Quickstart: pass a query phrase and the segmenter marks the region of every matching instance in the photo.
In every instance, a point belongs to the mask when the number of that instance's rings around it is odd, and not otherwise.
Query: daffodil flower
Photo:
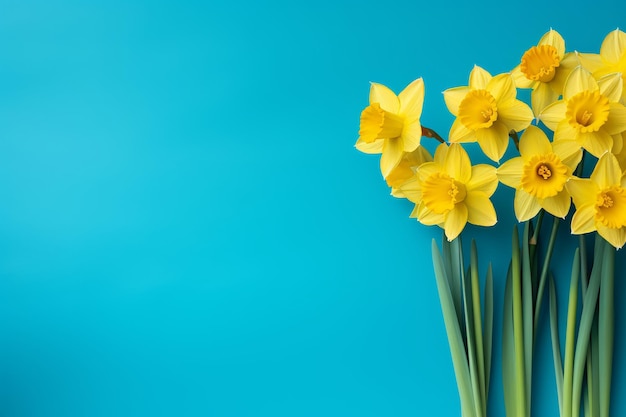
[[[554,132],[554,141],[575,139],[582,147],[593,155],[599,157],[606,152],[612,150],[616,141],[621,145],[621,133],[626,130],[626,107],[619,102],[622,92],[623,83],[620,74],[611,74],[596,81],[592,75],[580,65],[572,71],[566,81],[563,93],[563,99],[551,104],[542,111],[538,117],[546,126]]]
[[[564,84],[569,72],[579,64],[576,53],[565,53],[565,41],[557,31],[550,29],[540,40],[537,45],[527,50],[522,57],[519,65],[513,69],[511,73],[518,88],[532,88],[531,97],[531,105],[536,115],[548,105],[556,101],[562,93]]]
[[[370,104],[361,112],[359,138],[356,144],[356,148],[367,153],[382,153],[380,164],[383,177],[387,178],[395,167],[399,164],[405,153],[415,151],[420,145],[422,130],[420,119],[424,97],[424,84],[421,77],[410,84],[398,95],[382,84],[371,83],[369,99]]]
[[[582,65],[590,71],[597,80],[606,75],[614,73],[621,73],[622,80],[626,83],[626,34],[617,28],[606,36],[601,45],[600,54],[586,53],[578,53],[579,59]],[[622,102],[626,102],[626,89],[624,89],[621,96]]]
[[[518,221],[522,222],[533,218],[542,208],[556,217],[564,218],[569,211],[571,203],[571,197],[565,186],[582,157],[582,152],[579,145],[574,140],[551,143],[545,134],[539,127],[529,126],[521,137],[519,144],[521,156],[508,160],[497,169],[497,175],[500,182],[515,189],[514,209]]]
[[[509,141],[509,131],[522,131],[529,125],[533,118],[533,113],[529,106],[516,98],[516,91],[512,76],[508,74],[502,74],[492,77],[487,71],[476,65],[470,73],[469,85],[465,87],[457,87],[444,91],[444,100],[449,110],[456,118],[450,130],[449,139],[450,143],[477,142],[485,154],[496,163],[500,160],[506,151]]]
[[[566,185],[572,196],[576,209],[572,219],[571,230],[573,234],[583,234],[595,231],[613,246],[619,249],[626,243],[626,179],[616,157],[607,151],[598,161],[589,179],[572,178]]]
[[[498,182],[495,168],[485,164],[472,166],[468,155],[460,144],[440,144],[436,150],[433,162],[423,164],[418,168],[417,173],[412,179],[402,185],[400,189],[405,197],[416,204],[411,216],[426,225],[438,225],[444,229],[448,240],[452,242],[461,232],[467,223],[483,226],[493,226],[497,220],[495,209],[490,199],[497,187]]]

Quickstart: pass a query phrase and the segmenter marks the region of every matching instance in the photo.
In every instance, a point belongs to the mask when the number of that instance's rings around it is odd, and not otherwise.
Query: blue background
[[[622,25],[625,7],[619,0],[466,4],[458,0],[425,4],[415,1],[384,3],[368,1],[262,2],[25,0],[0,2],[0,338],[0,416],[460,416],[456,386],[430,262],[430,241],[442,233],[408,218],[412,204],[392,198],[378,170],[378,158],[355,151],[360,111],[366,106],[370,80],[386,84],[397,92],[420,75],[427,82],[423,123],[445,135],[453,119],[446,109],[440,91],[464,84],[474,63],[494,73],[509,71],[551,26],[563,35],[569,50],[597,52],[604,35]],[[512,224],[512,192],[501,187],[494,198],[500,221],[492,230],[468,227],[465,236],[478,238],[482,271],[492,258],[496,274],[496,342],[490,405],[493,415],[504,415],[500,359],[500,313]],[[543,326],[537,348],[534,394],[535,416],[558,414],[548,333]],[[626,380],[626,363],[620,354],[615,359],[613,415],[626,414],[626,398],[619,395]],[[617,269],[617,353],[623,352],[625,340],[623,269]],[[564,296],[573,244],[564,225],[560,256],[555,265]],[[624,267],[623,253],[618,253],[618,266]],[[477,147],[468,147],[478,163]]]

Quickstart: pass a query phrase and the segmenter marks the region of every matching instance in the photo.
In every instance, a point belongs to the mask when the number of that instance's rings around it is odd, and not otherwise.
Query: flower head
[[[414,152],[420,145],[422,133],[420,119],[424,97],[424,84],[422,78],[418,78],[406,87],[398,96],[383,84],[371,83],[369,100],[370,104],[361,112],[359,138],[356,144],[357,149],[367,153],[382,153],[380,164],[383,177],[387,178],[395,167],[399,164],[405,152]]]
[[[611,74],[597,81],[593,77],[587,70],[579,66],[572,71],[565,84],[563,98],[544,109],[538,117],[548,128],[554,131],[554,142],[575,139],[579,145],[596,157],[600,157],[604,152],[611,151],[616,140],[622,140],[616,137],[626,130],[626,107],[618,102],[622,92],[622,82],[620,74]]]
[[[589,179],[572,178],[567,187],[571,194],[576,208],[572,221],[571,229],[573,234],[582,234],[597,231],[607,241],[616,248],[621,248],[626,242],[626,178],[615,156],[607,152],[600,158]]]
[[[540,40],[537,45],[532,47],[524,53],[518,66],[513,69],[511,73],[514,78],[516,86],[520,88],[532,88],[531,97],[531,105],[536,115],[548,105],[557,100],[562,93],[564,83],[570,71],[579,64],[575,53],[565,53],[565,43],[561,35],[557,31],[550,29]]]
[[[583,53],[579,53],[579,60],[588,70],[592,72],[594,77],[598,79],[609,74],[617,73],[621,73],[622,80],[626,83],[626,33],[617,29],[607,35],[603,41],[600,50],[600,54]],[[621,93],[621,100],[626,103],[626,88]]]
[[[494,193],[498,183],[495,168],[491,166],[483,164],[472,166],[469,157],[460,144],[440,144],[436,150],[433,162],[425,163],[418,168],[417,174],[411,179],[399,187],[405,197],[416,204],[411,216],[426,225],[438,225],[444,229],[447,238],[450,242],[459,235],[467,223],[484,226],[493,226],[497,221],[495,209],[489,198]]]
[[[510,159],[498,168],[497,174],[501,183],[516,189],[514,208],[517,219],[521,222],[533,218],[542,208],[556,217],[564,218],[568,213],[571,203],[570,195],[565,186],[582,157],[582,151],[575,141],[563,141],[551,144],[545,134],[539,127],[529,126],[520,139],[520,157]]]
[[[414,176],[419,166],[427,162],[432,162],[433,158],[426,148],[419,146],[415,151],[404,153],[404,154],[400,162],[389,174],[386,179],[387,185],[392,188],[391,195],[398,198],[405,198],[399,187]]]
[[[526,128],[533,118],[532,110],[524,103],[516,98],[516,91],[512,76],[508,74],[501,74],[493,77],[481,67],[475,66],[470,74],[469,85],[465,87],[457,87],[444,91],[444,98],[449,111],[456,117],[449,134],[449,141],[453,143],[472,142],[478,142],[484,153],[491,159],[496,162],[500,160],[507,149],[510,130],[520,131]]]

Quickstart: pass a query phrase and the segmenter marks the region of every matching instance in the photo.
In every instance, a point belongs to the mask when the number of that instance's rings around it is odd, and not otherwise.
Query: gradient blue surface
[[[465,83],[474,63],[496,73],[510,70],[550,26],[562,33],[570,50],[597,51],[606,33],[624,24],[625,5],[618,1],[467,5],[459,0],[424,5],[419,2],[275,1],[259,2],[29,0],[0,2],[0,338],[0,415],[10,417],[43,416],[459,416],[459,403],[430,261],[430,240],[441,232],[409,220],[410,203],[392,198],[378,171],[377,158],[354,151],[360,110],[367,104],[368,81],[382,82],[397,91],[421,75],[427,91],[423,123],[445,133],[452,121],[439,92]],[[495,196],[501,222],[490,231],[468,227],[467,236],[478,238],[481,261],[493,260],[496,272],[496,304],[499,312],[512,218],[511,192],[501,189]],[[557,415],[548,333],[543,329],[536,356],[535,415]],[[620,394],[626,381],[626,363],[620,355],[615,360],[614,416],[626,414],[626,400]],[[489,407],[495,416],[504,414],[497,342]],[[618,302],[617,353],[624,351],[624,303]],[[625,297],[623,252],[618,253],[618,297]],[[564,259],[555,265],[565,279],[570,263]]]

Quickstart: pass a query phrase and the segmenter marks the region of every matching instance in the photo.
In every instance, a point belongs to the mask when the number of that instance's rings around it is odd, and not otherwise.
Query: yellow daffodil
[[[579,53],[579,60],[585,68],[592,72],[593,76],[597,79],[609,74],[616,73],[621,73],[622,80],[626,83],[626,33],[617,29],[607,35],[603,41],[600,50],[600,54],[584,53]],[[626,102],[626,89],[623,89],[621,97],[622,102]]]
[[[600,158],[589,179],[572,178],[566,186],[571,194],[576,208],[572,221],[571,228],[573,234],[582,234],[596,231],[607,241],[616,248],[621,248],[626,242],[626,179],[616,157],[612,154],[607,152]]]
[[[483,152],[492,160],[498,162],[504,154],[508,145],[510,131],[520,131],[526,128],[533,118],[532,110],[524,103],[516,98],[516,89],[511,74],[501,74],[493,77],[481,67],[475,66],[470,74],[468,86],[449,89],[444,92],[444,100],[450,112],[456,117],[449,134],[450,143],[478,142]]]
[[[392,188],[391,195],[398,198],[405,198],[399,187],[414,176],[419,166],[426,162],[432,162],[433,158],[431,154],[423,146],[419,146],[415,151],[404,154],[400,162],[391,172],[386,179],[388,186]]]
[[[424,84],[421,77],[409,84],[398,96],[382,84],[372,83],[369,97],[370,105],[362,111],[360,119],[360,136],[356,144],[357,149],[367,153],[382,153],[380,164],[383,177],[387,178],[395,167],[399,164],[405,153],[414,151],[419,147],[422,134],[420,119],[424,97]]]
[[[514,208],[517,219],[521,222],[533,218],[542,208],[556,217],[564,218],[570,209],[571,201],[570,195],[565,186],[582,157],[582,152],[579,145],[574,140],[556,142],[552,145],[544,132],[539,127],[529,126],[520,139],[519,147],[521,156],[508,160],[497,169],[497,177],[503,184],[516,189]]]
[[[557,31],[551,30],[543,35],[538,44],[525,52],[521,59],[521,63],[511,71],[518,88],[532,88],[531,97],[531,105],[536,115],[548,105],[556,101],[562,93],[563,87],[569,72],[579,64],[576,54],[572,53],[565,53],[565,41]]]
[[[416,204],[411,216],[426,225],[438,225],[444,229],[447,238],[450,242],[459,235],[467,223],[483,226],[493,226],[497,220],[495,210],[490,198],[496,190],[498,182],[495,167],[483,164],[472,166],[468,155],[460,144],[440,144],[437,149],[434,156],[434,161],[423,164],[418,168],[417,174],[411,179],[399,187],[405,197]]]
[[[621,137],[616,137],[626,130],[626,107],[618,102],[622,92],[622,80],[620,74],[611,74],[596,81],[587,70],[579,66],[572,71],[565,84],[563,98],[545,108],[538,117],[548,128],[554,131],[554,141],[575,139],[579,145],[596,157],[600,157],[604,153],[613,149],[615,141],[621,141]]]

